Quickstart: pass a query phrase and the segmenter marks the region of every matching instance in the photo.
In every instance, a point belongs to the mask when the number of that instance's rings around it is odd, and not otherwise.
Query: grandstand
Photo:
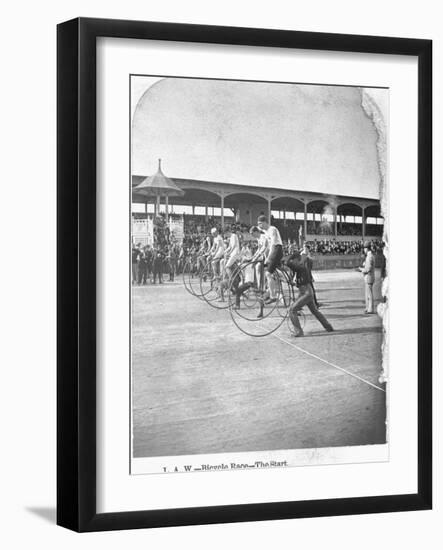
[[[363,109],[364,90],[358,88],[221,80],[139,77],[136,82],[146,82],[146,89],[133,97],[134,107],[131,141],[132,164],[133,212],[136,218],[149,217],[160,205],[136,188],[148,177],[164,176],[184,193],[177,196],[161,197],[165,204],[160,207],[168,219],[168,208],[175,214],[185,214],[185,223],[203,224],[214,221],[221,227],[232,221],[251,226],[260,214],[266,214],[280,229],[284,240],[305,240],[332,239],[350,241],[382,237],[383,229],[379,197],[382,184],[375,126]],[[157,173],[153,176],[158,157],[163,157],[166,175]]]
[[[226,222],[235,222],[249,226],[255,223],[258,216],[265,213],[280,229],[284,240],[298,240],[300,236],[307,241],[334,239],[338,241],[350,241],[383,236],[383,219],[380,213],[380,201],[371,199],[348,196],[330,196],[320,193],[226,183],[173,178],[171,180],[184,192],[183,196],[170,197],[168,203],[169,213],[184,214],[186,220],[202,224],[206,223],[211,219],[223,228]],[[149,202],[147,197],[138,193],[136,188],[147,176],[135,175],[132,179],[133,218],[151,217],[154,204]],[[143,205],[141,210],[135,205]]]

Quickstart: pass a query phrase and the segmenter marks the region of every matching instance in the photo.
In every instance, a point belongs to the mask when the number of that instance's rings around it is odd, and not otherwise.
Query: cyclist
[[[258,217],[258,226],[265,234],[268,240],[269,246],[269,252],[265,260],[265,273],[269,289],[269,297],[265,302],[265,304],[270,304],[276,302],[277,298],[277,286],[273,276],[276,269],[280,264],[283,254],[282,240],[279,231],[276,227],[269,224],[266,216],[262,215]]]

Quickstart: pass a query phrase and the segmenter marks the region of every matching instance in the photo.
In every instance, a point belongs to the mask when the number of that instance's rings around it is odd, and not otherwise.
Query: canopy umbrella
[[[159,212],[161,197],[165,197],[166,211],[166,221],[168,221],[168,197],[173,196],[183,196],[184,192],[169,178],[165,176],[161,169],[161,159],[158,159],[158,170],[154,175],[146,177],[143,181],[132,189],[132,194],[148,198],[154,196],[156,200],[155,205],[155,216],[157,216]]]

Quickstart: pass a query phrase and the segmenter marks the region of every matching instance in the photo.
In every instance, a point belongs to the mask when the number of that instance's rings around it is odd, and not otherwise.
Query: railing
[[[364,261],[364,257],[362,254],[330,255],[312,254],[313,264],[313,270],[354,269],[362,265]],[[382,258],[381,254],[375,254],[375,267],[381,267]]]
[[[337,238],[333,235],[309,234],[307,234],[306,239],[308,241],[317,241],[317,242],[321,241],[352,242],[358,242],[363,241],[362,235],[337,235]],[[364,240],[379,240],[383,237],[381,235],[377,236],[366,234]]]

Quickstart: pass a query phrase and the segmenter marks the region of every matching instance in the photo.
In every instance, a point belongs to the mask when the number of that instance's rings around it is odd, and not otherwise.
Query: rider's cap
[[[257,221],[260,222],[267,222],[267,217],[263,215],[261,215],[259,216]]]
[[[217,231],[217,229],[216,228],[212,228],[211,230],[211,234],[215,234]]]

